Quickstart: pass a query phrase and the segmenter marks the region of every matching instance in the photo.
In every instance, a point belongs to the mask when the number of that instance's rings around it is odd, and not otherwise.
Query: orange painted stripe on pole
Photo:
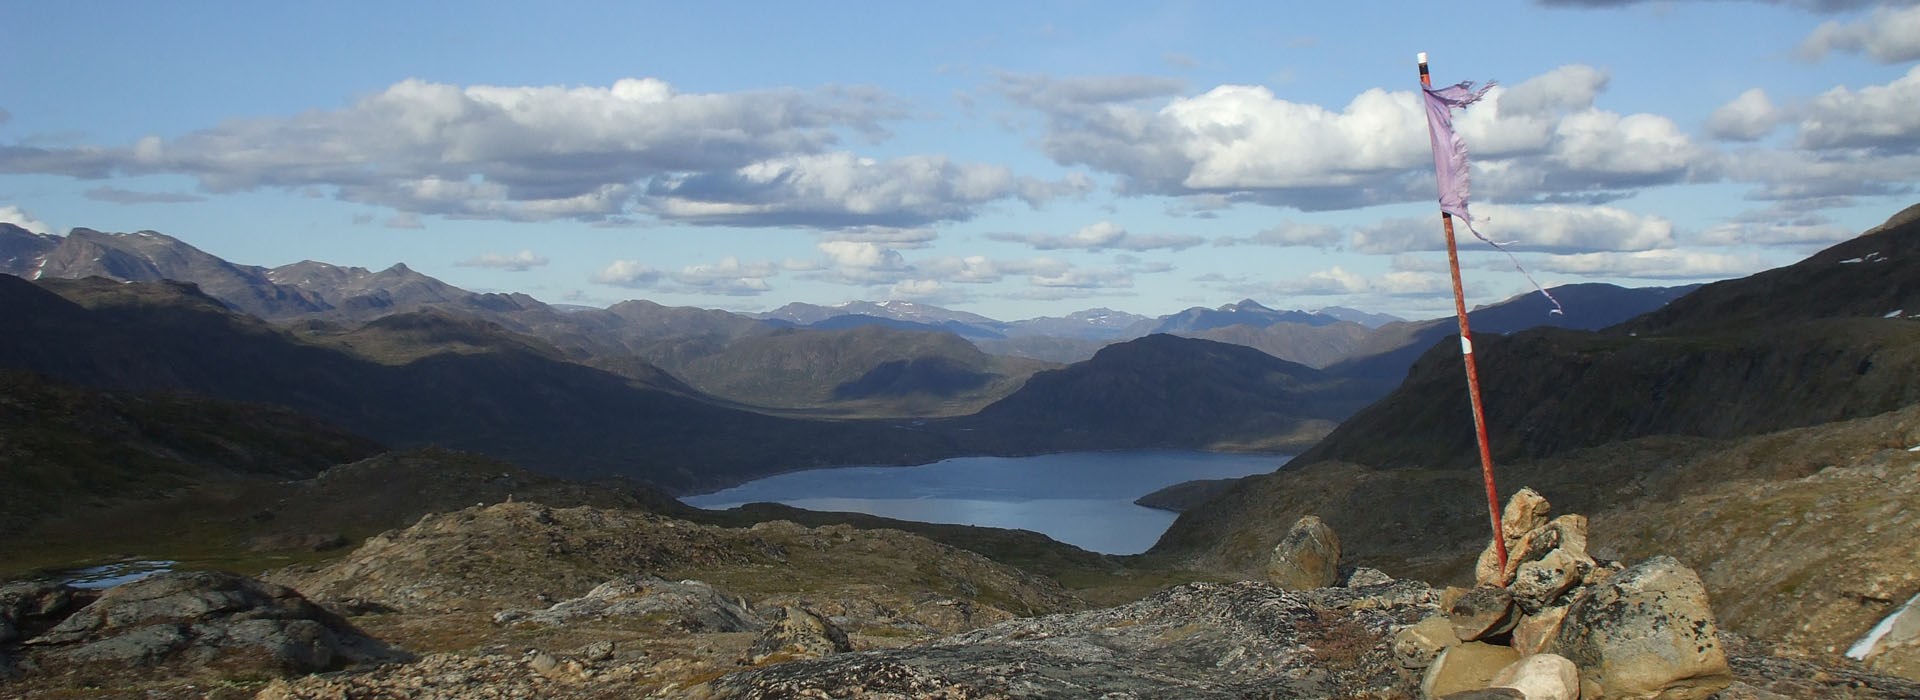
[[[1501,574],[1497,583],[1503,585],[1508,553],[1505,546],[1501,512],[1493,470],[1493,466],[1467,312],[1465,304],[1455,234],[1451,215],[1443,211],[1442,217],[1463,360],[1490,518],[1494,545]],[[1425,52],[1418,55],[1419,76],[1423,87],[1432,86]]]

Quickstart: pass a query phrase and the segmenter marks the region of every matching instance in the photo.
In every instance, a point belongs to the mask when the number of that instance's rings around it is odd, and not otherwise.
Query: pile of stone
[[[1677,700],[1705,699],[1730,685],[1732,677],[1703,584],[1696,573],[1671,557],[1657,557],[1624,569],[1617,563],[1597,561],[1587,552],[1587,518],[1571,514],[1549,519],[1550,503],[1533,490],[1523,489],[1511,498],[1501,518],[1508,557],[1503,568],[1491,542],[1478,561],[1475,589],[1448,588],[1440,601],[1444,613],[1401,631],[1395,638],[1395,655],[1405,667],[1425,669],[1421,689],[1428,698],[1483,698],[1574,699],[1657,698]]]

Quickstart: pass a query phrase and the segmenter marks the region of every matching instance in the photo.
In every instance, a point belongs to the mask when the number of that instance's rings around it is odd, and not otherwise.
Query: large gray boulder
[[[1568,607],[1566,617],[1542,651],[1564,656],[1580,667],[1584,697],[1591,700],[1658,699],[1665,700],[1702,700],[1728,686],[1732,677],[1704,587],[1696,573],[1671,557],[1660,556],[1634,566],[1583,592]]]
[[[308,673],[403,656],[290,589],[229,572],[166,572],[113,589],[26,644],[51,661],[71,663],[109,663],[139,667],[177,664],[274,673]]]
[[[1337,579],[1341,551],[1339,539],[1334,531],[1316,516],[1308,515],[1299,519],[1273,551],[1268,568],[1268,581],[1277,587],[1288,590],[1303,590],[1333,586]]]

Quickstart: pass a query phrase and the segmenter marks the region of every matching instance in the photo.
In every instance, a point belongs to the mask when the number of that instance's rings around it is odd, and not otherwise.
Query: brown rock
[[[1486,688],[1480,689],[1463,691],[1446,695],[1434,700],[1528,700],[1527,696],[1520,691],[1507,688]]]
[[[1510,632],[1517,621],[1518,615],[1511,595],[1505,588],[1482,587],[1472,589],[1451,602],[1445,609],[1458,639],[1469,641],[1485,639]]]
[[[1731,674],[1703,585],[1695,573],[1672,558],[1662,556],[1641,563],[1588,590],[1571,602],[1565,619],[1544,650],[1568,658],[1581,668],[1582,683],[1597,691],[1589,696],[1595,700],[1637,699],[1702,700],[1730,684]]]
[[[1336,533],[1316,516],[1308,515],[1297,521],[1274,550],[1268,566],[1268,579],[1274,586],[1287,590],[1303,590],[1333,586],[1337,579],[1340,553],[1340,544]]]
[[[1518,656],[1511,648],[1479,642],[1465,642],[1444,650],[1428,668],[1421,683],[1422,695],[1429,698],[1437,698],[1466,691],[1487,689],[1490,680],[1502,669],[1517,660]]]
[[[1404,668],[1426,668],[1444,649],[1461,643],[1454,632],[1452,623],[1445,617],[1429,617],[1413,625],[1403,628],[1395,634],[1392,647],[1396,659]]]
[[[1549,640],[1555,636],[1567,613],[1567,606],[1556,606],[1522,617],[1516,625],[1511,637],[1511,644],[1521,655],[1532,655],[1540,652]]]
[[[1527,700],[1578,700],[1582,691],[1578,669],[1569,659],[1551,654],[1534,654],[1523,658],[1501,670],[1489,682],[1491,688],[1507,688],[1520,691]]]

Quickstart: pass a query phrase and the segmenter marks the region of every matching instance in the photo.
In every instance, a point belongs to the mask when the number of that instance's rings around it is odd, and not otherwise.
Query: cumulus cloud
[[[91,200],[122,204],[167,203],[183,203],[204,201],[205,197],[187,193],[149,192],[129,190],[108,186],[100,186],[85,191],[82,195]]]
[[[820,240],[874,243],[897,249],[919,249],[928,247],[939,237],[935,231],[925,228],[900,228],[876,226],[864,226],[830,231],[823,234]]]
[[[1920,59],[1920,4],[1902,8],[1876,7],[1869,18],[1850,22],[1829,21],[1822,24],[1804,39],[1799,47],[1800,56],[1807,60],[1818,60],[1833,52],[1864,54],[1881,63],[1897,63]]]
[[[1712,112],[1705,125],[1708,133],[1716,138],[1738,141],[1754,141],[1768,134],[1781,120],[1782,116],[1761,88],[1752,88]]]
[[[1909,153],[1892,155],[1876,154],[1853,150],[1822,152],[1802,150],[1748,150],[1728,154],[1719,159],[1715,169],[1720,176],[1734,181],[1756,183],[1757,187],[1748,196],[1761,200],[1801,200],[1833,197],[1907,195],[1915,191],[1914,183],[1920,179],[1920,154]]]
[[[1920,66],[1915,66],[1903,76],[1885,85],[1869,86],[1856,91],[1843,87],[1837,87],[1815,98],[1806,108],[1799,125],[1799,143],[1804,147],[1818,149],[1847,148],[1878,148],[1903,151],[1920,150],[1920,111],[1913,108],[1920,103]]]
[[[1150,91],[1127,92],[1130,102],[1082,101],[1057,97],[1053,90],[1006,91],[1012,99],[1046,116],[1041,148],[1061,165],[1080,165],[1118,176],[1121,192],[1183,196],[1217,195],[1223,204],[1251,201],[1310,210],[1346,209],[1432,197],[1431,160],[1422,109],[1416,92],[1369,89],[1338,109],[1281,99],[1264,86],[1223,85],[1194,96],[1166,98],[1157,109],[1142,103]],[[1651,114],[1617,114],[1593,106],[1609,79],[1604,72],[1586,65],[1564,66],[1489,94],[1489,100],[1464,112],[1456,122],[1480,168],[1495,176],[1475,182],[1479,191],[1508,199],[1548,199],[1616,191],[1684,180],[1695,163],[1706,156],[1669,118]]]
[[[1085,183],[1052,183],[1015,176],[1003,166],[954,163],[941,156],[912,156],[884,161],[837,152],[770,159],[728,171],[672,175],[654,179],[645,196],[648,209],[664,218],[711,224],[840,227],[863,226],[911,227],[939,221],[969,219],[982,204],[1008,198],[1020,198],[1037,205]]]
[[[1124,227],[1109,221],[1102,221],[1082,228],[1072,234],[1061,235],[996,233],[987,235],[989,239],[1027,244],[1037,250],[1083,250],[1092,251],[1119,250],[1142,251],[1163,249],[1168,250],[1181,250],[1199,245],[1206,240],[1199,236],[1183,234],[1140,235],[1128,232]]]
[[[52,233],[51,229],[44,223],[34,217],[16,205],[0,207],[0,223],[11,224],[35,233],[46,235]]]
[[[1511,251],[1572,252],[1597,251],[1636,251],[1675,247],[1673,224],[1662,217],[1640,214],[1612,207],[1553,205],[1515,207],[1487,204],[1476,208],[1478,230]],[[1388,253],[1444,249],[1445,243],[1437,221],[1432,219],[1390,219],[1354,230],[1351,245],[1362,253]],[[1461,246],[1479,245],[1462,227],[1457,226]]]
[[[408,79],[344,107],[284,117],[237,119],[167,140],[151,136],[127,147],[0,146],[0,172],[54,174],[91,178],[156,173],[187,174],[210,192],[314,188],[340,199],[419,215],[535,221],[561,219],[608,221],[635,214],[746,225],[906,225],[967,218],[987,202],[1009,197],[1037,203],[1091,189],[1083,175],[1055,182],[1016,177],[1000,166],[953,163],[934,155],[875,161],[837,150],[843,133],[884,137],[883,122],[907,116],[894,98],[874,90],[850,88],[760,90],[729,93],[682,93],[660,79],[622,79],[609,87],[463,86]]]
[[[771,263],[751,263],[729,256],[713,264],[687,266],[675,271],[662,270],[636,261],[620,260],[612,263],[589,278],[593,283],[635,289],[647,289],[675,293],[714,294],[733,296],[752,296],[766,293],[772,289],[768,279],[778,274],[779,266]]]
[[[1306,224],[1289,221],[1244,237],[1223,236],[1215,239],[1214,244],[1218,246],[1249,245],[1284,247],[1331,247],[1337,245],[1344,238],[1341,230],[1335,227],[1316,224]]]
[[[486,253],[457,262],[455,266],[487,268],[511,271],[525,271],[535,267],[546,266],[550,260],[529,250],[522,250],[513,254]]]
[[[1630,252],[1599,252],[1549,256],[1528,262],[1529,267],[1538,272],[1551,272],[1597,278],[1626,278],[1668,280],[1698,280],[1719,279],[1748,275],[1768,266],[1756,255],[1729,254],[1689,250],[1668,249]]]

